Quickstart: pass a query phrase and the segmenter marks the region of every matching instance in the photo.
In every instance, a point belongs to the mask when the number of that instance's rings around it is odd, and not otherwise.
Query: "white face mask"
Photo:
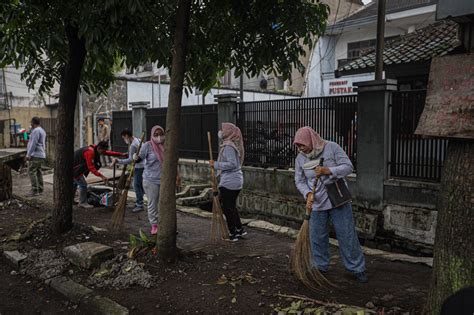
[[[223,137],[222,132],[220,129],[218,132],[218,138],[222,140]]]
[[[160,136],[153,137],[155,141],[156,142],[162,144],[160,143],[164,143],[165,139],[165,138],[164,134],[163,136],[158,135]]]
[[[318,150],[314,149],[309,153],[307,154],[305,153],[300,151],[301,153],[309,159],[311,160],[316,158],[317,157],[322,153],[323,149]]]
[[[124,140],[124,141],[127,145],[130,144],[130,139],[127,137],[122,139]]]

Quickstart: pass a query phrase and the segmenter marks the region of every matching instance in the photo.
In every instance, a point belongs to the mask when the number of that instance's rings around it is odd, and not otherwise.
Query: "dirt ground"
[[[369,284],[359,284],[342,268],[336,247],[332,249],[332,267],[326,277],[339,288],[325,288],[320,292],[310,291],[295,280],[289,272],[288,261],[294,240],[268,231],[249,228],[247,239],[227,245],[214,245],[209,238],[210,220],[178,212],[178,246],[183,250],[181,260],[174,266],[163,266],[151,252],[137,259],[138,263],[152,278],[152,285],[149,289],[136,285],[120,289],[113,289],[111,285],[102,287],[90,279],[95,274],[101,275],[102,271],[82,271],[72,266],[67,267],[65,273],[73,279],[90,287],[94,286],[95,291],[118,302],[137,314],[197,313],[201,314],[214,313],[268,314],[276,313],[275,309],[289,307],[294,300],[281,296],[296,295],[327,302],[359,306],[374,305],[373,310],[387,314],[419,314],[426,297],[431,268],[423,265],[388,261],[376,256],[366,256]],[[37,248],[61,251],[64,246],[85,241],[95,241],[115,247],[116,254],[125,254],[128,249],[129,233],[138,234],[139,228],[148,233],[146,213],[133,214],[128,210],[123,232],[117,233],[90,228],[109,229],[111,211],[106,209],[74,209],[74,220],[77,224],[72,231],[60,237],[50,235],[47,228],[47,222],[36,225],[31,238],[21,242],[6,242],[8,235],[27,226],[30,222],[47,214],[51,206],[51,187],[46,186],[45,196],[31,202],[39,207],[20,206],[16,204],[0,209],[0,245],[5,248],[15,247],[24,252]],[[75,305],[66,303],[62,297],[52,292],[38,280],[25,274],[10,275],[11,270],[2,259],[0,266],[0,275],[8,286],[0,285],[0,314],[42,313],[79,312]],[[15,187],[26,187],[25,178],[15,177]],[[22,301],[29,301],[27,306]]]

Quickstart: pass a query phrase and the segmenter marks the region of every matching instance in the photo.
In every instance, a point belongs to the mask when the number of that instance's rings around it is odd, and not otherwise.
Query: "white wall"
[[[130,109],[130,103],[143,101],[150,102],[150,107],[153,108],[163,107],[168,107],[169,83],[163,83],[160,85],[157,83],[133,81],[127,81],[127,101]],[[244,101],[250,101],[269,100],[280,99],[295,98],[298,96],[294,96],[272,93],[262,93],[250,91],[244,91]],[[202,95],[196,95],[194,90],[187,95],[183,91],[182,104],[183,106],[196,105],[203,105]],[[205,104],[215,104],[214,96],[220,94],[240,93],[239,91],[227,89],[222,89],[212,88],[205,97]]]
[[[8,94],[12,95],[11,99],[11,103],[12,107],[43,107],[45,103],[49,104],[57,102],[57,98],[45,96],[43,98],[39,96],[36,89],[30,90],[27,86],[25,82],[21,78],[21,74],[24,70],[24,68],[15,69],[13,66],[6,66],[4,69],[6,90]],[[59,87],[60,86],[56,85],[51,92],[52,95],[59,93]]]

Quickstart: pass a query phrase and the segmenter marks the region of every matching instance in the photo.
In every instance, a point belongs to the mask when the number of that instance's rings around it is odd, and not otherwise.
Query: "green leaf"
[[[135,235],[131,234],[130,235],[129,239],[130,245],[131,247],[135,247],[137,246],[139,241],[138,242],[138,238]]]
[[[142,242],[146,244],[150,243],[150,241],[147,235],[140,229],[139,232],[140,238]]]

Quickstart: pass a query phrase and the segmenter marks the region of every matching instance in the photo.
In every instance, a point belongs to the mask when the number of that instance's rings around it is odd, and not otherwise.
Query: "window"
[[[375,38],[372,40],[366,40],[357,42],[349,43],[348,42],[347,55],[347,59],[349,60],[353,60],[358,58],[370,50],[375,48],[376,42]]]
[[[373,39],[371,40],[367,40],[356,42],[348,43],[347,46],[347,61],[351,61],[360,57],[375,49],[376,45],[376,41],[377,40]],[[384,41],[386,45],[390,43],[395,39],[399,37],[400,36],[389,36],[391,37],[386,37]]]
[[[275,89],[278,90],[283,90],[284,88],[284,82],[283,77],[280,76],[276,76],[274,80],[275,84]]]
[[[6,92],[6,88],[4,84],[5,80],[4,79],[4,74],[3,70],[0,70],[0,109],[4,109],[8,108],[8,100]],[[4,129],[0,129],[0,131],[2,130]]]
[[[232,83],[232,75],[231,71],[227,71],[223,77],[222,76],[220,81],[222,85],[226,86],[230,86]]]

